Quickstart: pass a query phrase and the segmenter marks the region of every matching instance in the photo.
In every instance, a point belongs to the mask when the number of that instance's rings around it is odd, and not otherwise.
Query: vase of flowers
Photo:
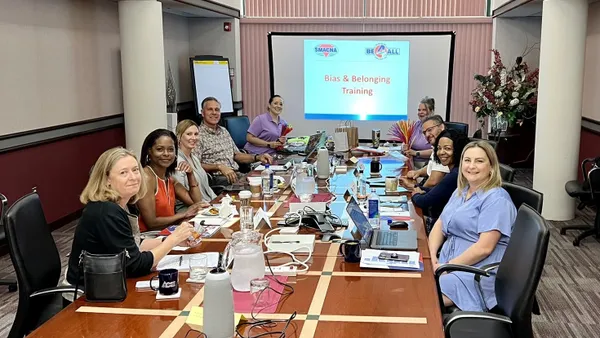
[[[470,104],[479,121],[483,121],[490,116],[492,129],[505,131],[512,126],[521,125],[525,119],[534,119],[536,114],[539,74],[539,68],[531,71],[522,57],[517,57],[515,64],[509,69],[503,64],[500,54],[497,50],[492,50],[494,57],[494,61],[487,74],[483,75],[478,74],[474,77],[477,82],[476,88],[472,91]]]

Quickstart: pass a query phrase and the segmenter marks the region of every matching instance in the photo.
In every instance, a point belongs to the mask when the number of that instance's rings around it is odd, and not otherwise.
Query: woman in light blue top
[[[192,169],[197,182],[198,182],[202,197],[203,202],[209,202],[217,197],[209,185],[208,179],[208,175],[202,167],[199,158],[195,155],[192,152],[198,141],[198,126],[193,120],[184,120],[179,122],[176,128],[176,132],[179,143],[179,150],[177,160],[178,164],[181,162],[187,162]],[[189,189],[189,183],[186,175],[182,172],[176,171],[173,177],[187,189]],[[189,207],[179,200],[176,200],[175,207],[175,212],[185,211]]]
[[[445,263],[471,265],[477,267],[501,261],[509,241],[517,211],[508,193],[502,188],[497,155],[492,147],[485,141],[470,142],[462,153],[459,171],[458,186],[434,226],[429,237],[429,248],[432,255],[432,262],[434,270],[440,265]],[[495,271],[491,271],[491,277],[481,279],[483,299],[474,280],[474,274],[462,272],[452,272],[440,276],[440,286],[445,306],[456,306],[464,311],[481,311],[494,308],[497,304],[494,289]],[[440,258],[434,257],[441,246]]]

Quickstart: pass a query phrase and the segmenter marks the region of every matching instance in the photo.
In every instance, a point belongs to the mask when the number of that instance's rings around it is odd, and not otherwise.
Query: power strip
[[[267,275],[271,275],[271,269],[273,275],[286,276],[296,276],[297,268],[296,266],[272,266],[270,270],[268,266],[266,266],[265,269],[265,274]]]

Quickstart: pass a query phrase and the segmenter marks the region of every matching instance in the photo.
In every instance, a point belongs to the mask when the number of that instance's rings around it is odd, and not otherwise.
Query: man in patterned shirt
[[[239,151],[228,131],[223,127],[218,125],[221,115],[219,101],[213,97],[207,97],[201,102],[203,120],[199,128],[199,134],[197,146],[194,151],[200,160],[204,170],[212,175],[210,186],[221,185],[227,185],[233,183],[238,180],[240,176],[238,163],[252,163],[258,161],[265,163],[272,163],[272,157],[267,154],[256,155],[243,153]]]

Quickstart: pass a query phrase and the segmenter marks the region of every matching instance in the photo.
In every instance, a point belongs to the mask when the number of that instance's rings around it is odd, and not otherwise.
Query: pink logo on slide
[[[336,46],[332,44],[320,44],[315,47],[315,52],[317,55],[321,55],[325,57],[333,56],[334,55],[338,53],[338,50]]]

